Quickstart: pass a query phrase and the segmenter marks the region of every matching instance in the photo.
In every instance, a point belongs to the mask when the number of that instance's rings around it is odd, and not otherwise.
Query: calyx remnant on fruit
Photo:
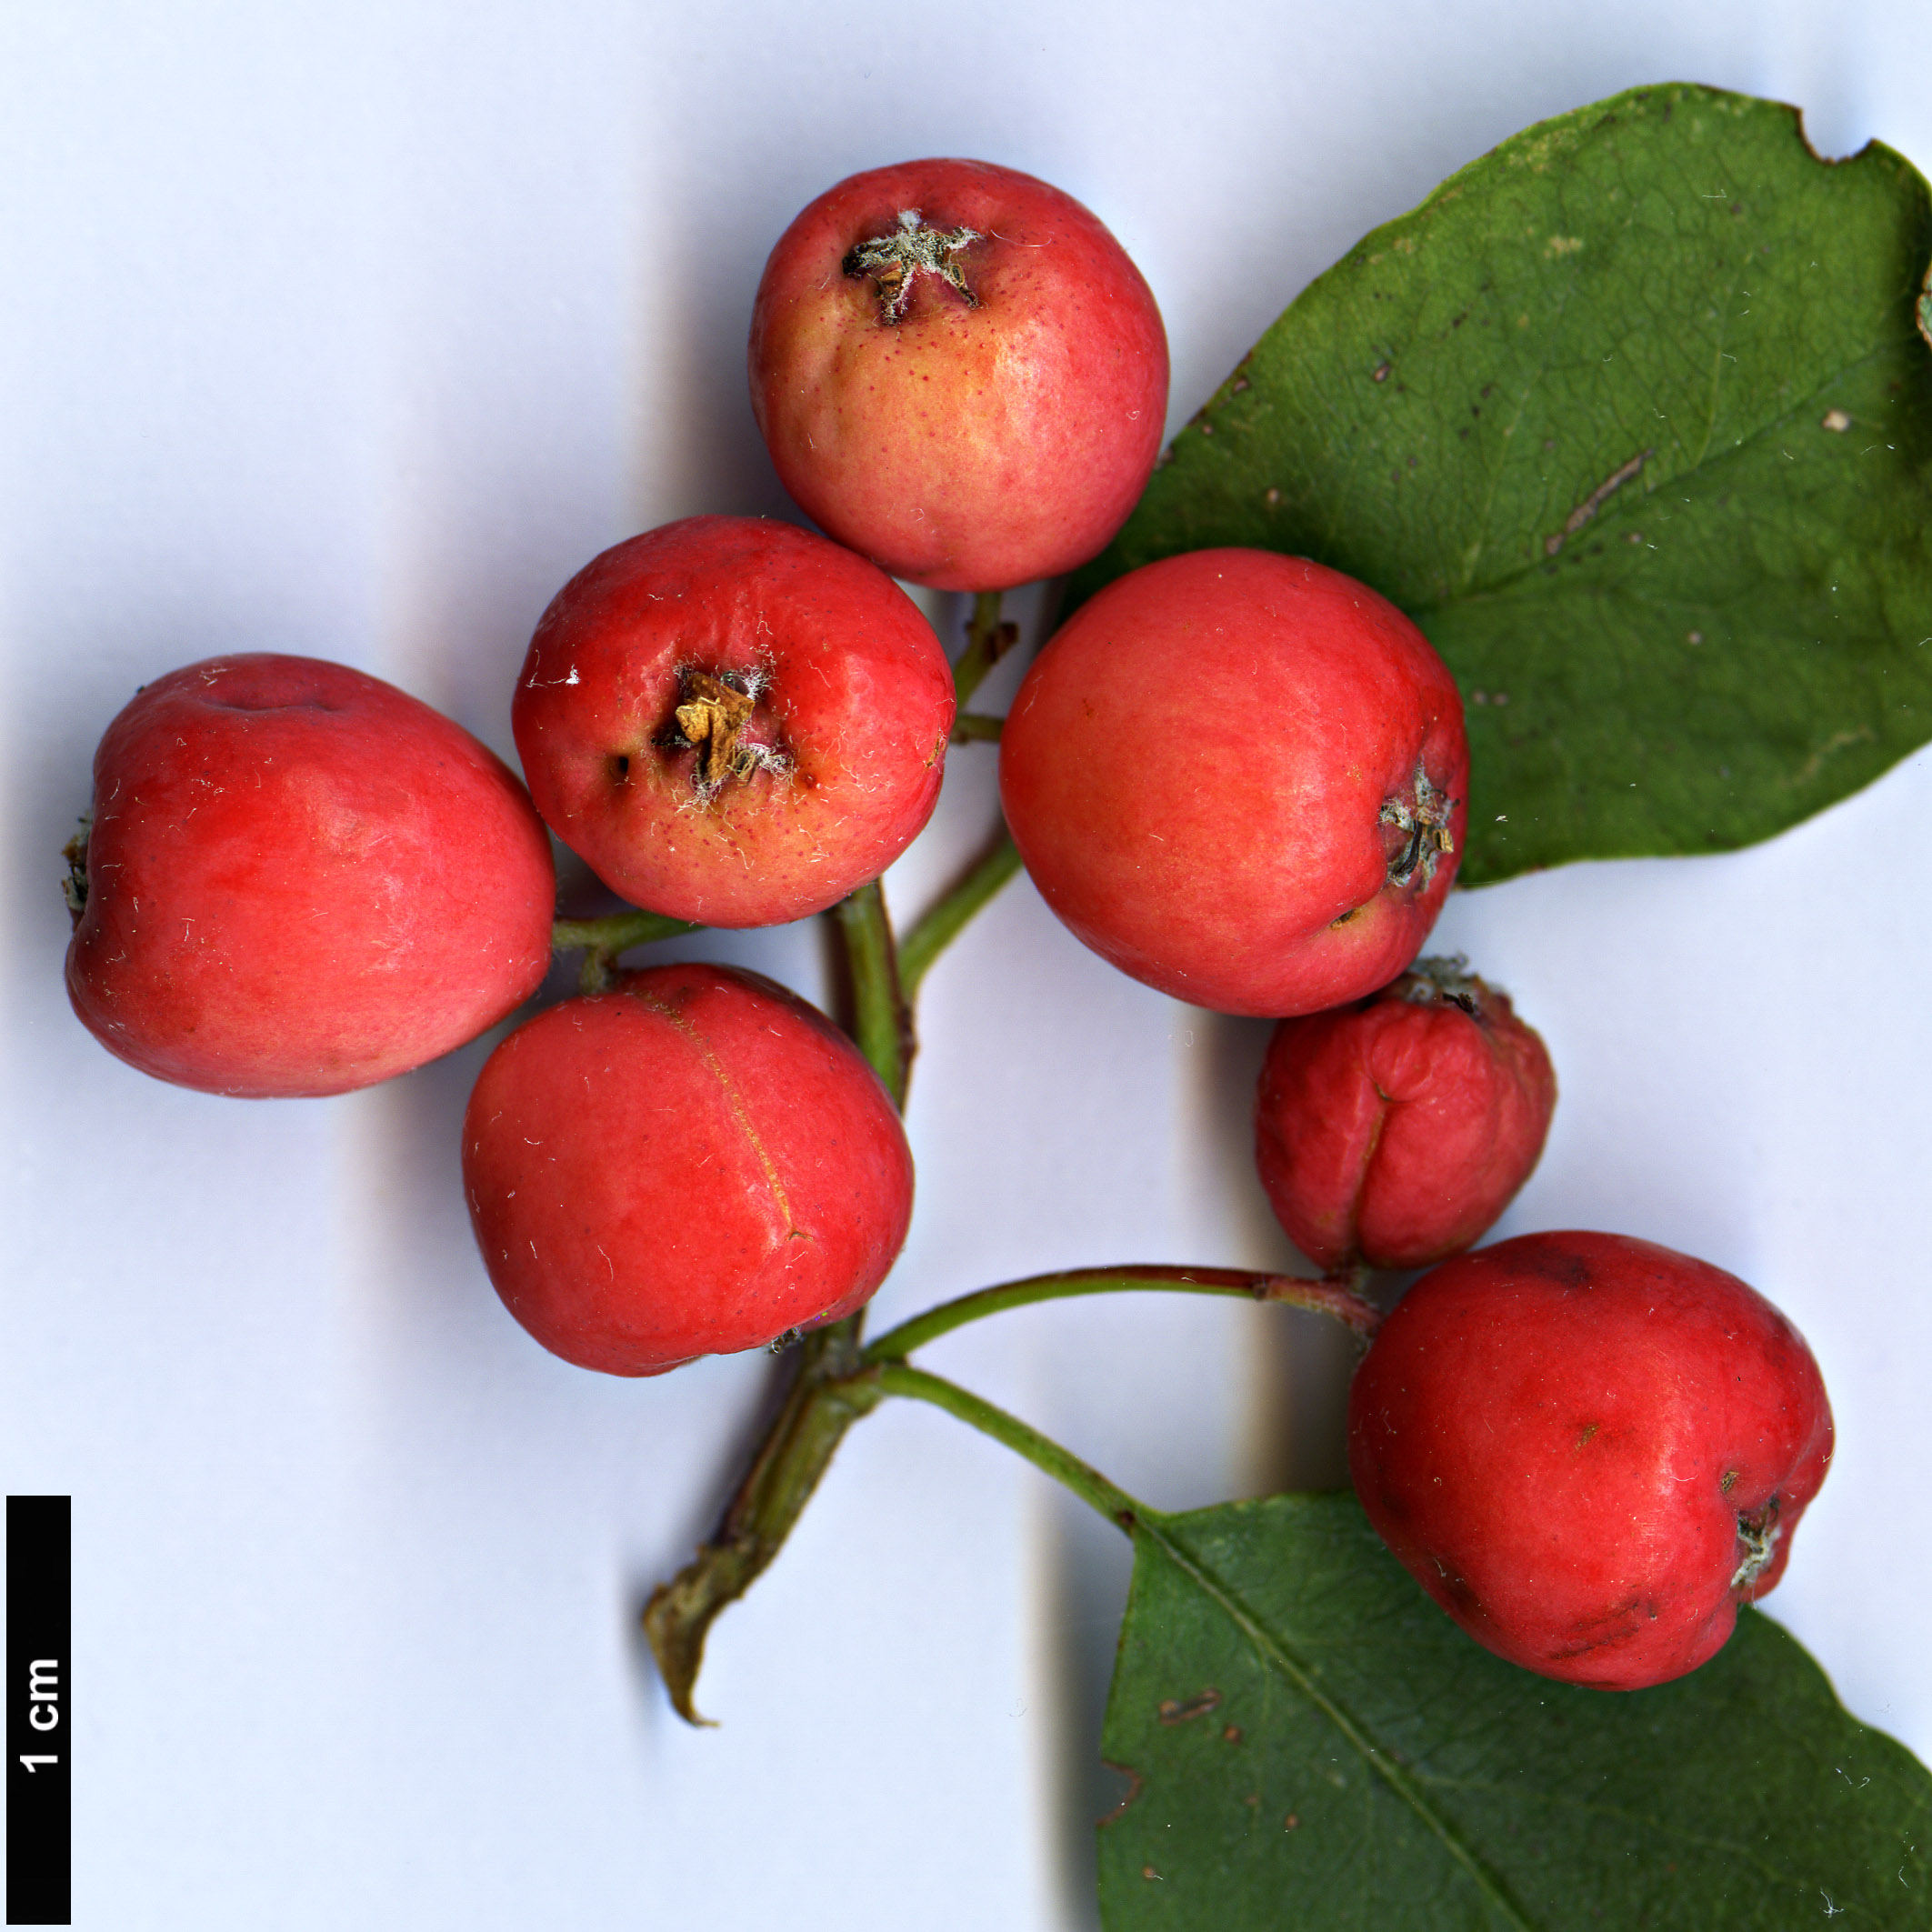
[[[789,762],[773,747],[748,741],[742,736],[756,709],[756,692],[701,671],[688,669],[681,674],[679,701],[674,712],[675,729],[668,742],[696,751],[692,784],[702,798],[708,799],[731,779],[746,779],[757,769],[782,771]]]
[[[1771,1560],[1780,1534],[1778,1498],[1775,1494],[1760,1510],[1752,1514],[1740,1513],[1737,1518],[1737,1537],[1743,1554],[1728,1587],[1733,1590],[1742,1590],[1748,1595],[1757,1579]]]
[[[63,882],[64,896],[74,925],[77,926],[85,907],[87,894],[87,854],[93,822],[92,808],[81,816],[79,830],[62,847],[62,856],[67,866],[67,876]]]
[[[966,225],[947,231],[924,225],[919,209],[906,209],[899,211],[897,231],[861,242],[844,257],[841,266],[846,276],[871,275],[874,281],[882,325],[896,325],[902,319],[917,274],[923,269],[940,275],[972,307],[979,305],[956,256],[971,244],[986,237]]]
[[[1382,824],[1396,826],[1408,836],[1389,856],[1386,877],[1390,886],[1406,887],[1418,873],[1423,889],[1432,882],[1439,858],[1455,851],[1455,837],[1448,826],[1457,801],[1434,786],[1418,758],[1411,781],[1412,799],[1394,798],[1385,801],[1378,815]]]
[[[1392,995],[1411,1005],[1454,1005],[1478,1020],[1487,1017],[1483,997],[1489,990],[1479,977],[1469,973],[1467,956],[1460,953],[1449,956],[1434,956],[1415,960],[1390,989]]]

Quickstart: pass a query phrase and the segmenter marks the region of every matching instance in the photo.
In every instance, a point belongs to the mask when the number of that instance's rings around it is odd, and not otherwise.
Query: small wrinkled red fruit
[[[1256,1111],[1256,1169],[1276,1216],[1304,1255],[1330,1271],[1359,1263],[1389,1269],[1425,1267],[1475,1243],[1525,1183],[1543,1149],[1556,1099],[1555,1073],[1541,1038],[1515,1015],[1508,996],[1465,972],[1460,958],[1425,960],[1364,1003],[1280,1022],[1271,1040],[1258,1085]]]
[[[937,798],[956,702],[951,670],[931,627],[904,591],[861,556],[793,526],[746,517],[697,516],[660,527],[602,553],[558,593],[540,621],[519,676],[511,722],[536,806],[555,831],[615,892],[641,907],[716,926],[744,927],[785,923],[825,909],[885,869],[923,828]]]
[[[1833,1423],[1818,1366],[1791,1323],[1742,1281],[1707,1264],[1642,1240],[1603,1233],[1568,1232],[1524,1236],[1446,1261],[1415,1285],[1385,1323],[1356,1374],[1349,1399],[1349,1468],[1365,1511],[1395,1554],[1467,1633],[1501,1657],[1549,1677],[1603,1689],[1636,1689],[1680,1677],[1709,1659],[1731,1635],[1738,1606],[1767,1595],[1782,1576],[1796,1526],[1827,1474]]]
[[[556,881],[548,837],[520,782],[487,748],[449,719],[384,682],[339,664],[284,655],[245,654],[193,664],[148,684],[111,724],[95,756],[93,815],[65,979],[75,1013],[106,1047],[144,1072],[188,1087],[247,1097],[331,1095],[375,1084],[456,1048],[504,1017],[536,989],[548,967]]]
[[[1416,626],[1367,586],[1313,562],[1256,550],[1221,549],[1175,556],[1111,583],[1063,626],[1026,676],[1006,720],[1000,747],[1001,799],[1015,841],[1043,898],[1080,939],[1128,974],[1177,997],[1228,1014],[1276,1017],[1338,1006],[1389,982],[1416,956],[1452,884],[1463,843],[1469,766],[1460,699],[1451,675]]]
[[[784,486],[826,533],[905,578],[955,591],[999,589],[1066,572],[1098,553],[1126,517],[1150,474],[1163,438],[1169,371],[1165,333],[1151,292],[1118,243],[1088,210],[1056,188],[1015,170],[963,159],[930,159],[869,171],[840,182],[799,214],[773,249],[756,295],[748,357],[753,411]]]
[[[740,1351],[852,1313],[874,1294],[896,1256],[909,1223],[914,1173],[905,1134],[886,1090],[848,1038],[804,1001],[756,974],[695,964],[624,975],[610,992],[566,1001],[525,1024],[492,1054],[475,1086],[464,1123],[463,1173],[475,1230],[491,1279],[510,1312],[543,1346],[576,1365],[624,1376],[657,1374],[700,1355]]]

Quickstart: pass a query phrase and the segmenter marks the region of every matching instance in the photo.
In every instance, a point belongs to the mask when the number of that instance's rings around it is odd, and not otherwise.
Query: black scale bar
[[[9,1496],[6,1499],[6,1926],[66,1926],[71,1924],[71,1498],[64,1496]]]

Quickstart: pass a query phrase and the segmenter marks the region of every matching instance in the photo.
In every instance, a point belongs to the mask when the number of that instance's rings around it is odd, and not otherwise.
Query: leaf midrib
[[[1498,1875],[1495,1874],[1447,1819],[1439,1813],[1388,1750],[1377,1745],[1368,1726],[1316,1687],[1311,1672],[1245,1606],[1239,1597],[1198,1559],[1187,1551],[1150,1512],[1136,1519],[1134,1536],[1145,1536],[1227,1617],[1266,1665],[1271,1666],[1334,1724],[1366,1765],[1427,1827],[1493,1907],[1519,1932],[1543,1932],[1510,1896]]]
[[[1778,415],[1767,419],[1748,435],[1733,443],[1712,458],[1702,455],[1683,469],[1661,474],[1655,486],[1633,499],[1641,505],[1667,486],[1697,483],[1707,501],[1709,488],[1725,482],[1727,469],[1752,455],[1766,439],[1782,434],[1817,405],[1835,385],[1867,367],[1906,338],[1898,335],[1876,342],[1866,353],[1834,369]],[[1446,596],[1405,605],[1405,610],[1413,617],[1440,615],[1511,596],[1543,569],[1543,564],[1531,560],[1479,589],[1469,589]],[[1592,521],[1612,528],[1619,509],[1608,508]],[[1588,570],[1573,576],[1569,582],[1579,586],[1588,581]],[[1487,535],[1479,539],[1485,551],[1493,547]]]

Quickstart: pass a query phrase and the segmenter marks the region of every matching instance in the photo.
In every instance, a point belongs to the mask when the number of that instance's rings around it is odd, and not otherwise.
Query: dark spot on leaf
[[[1176,1726],[1218,1708],[1223,1700],[1221,1693],[1216,1688],[1208,1687],[1191,1699],[1184,1701],[1171,1699],[1162,1700],[1156,1708],[1159,1720],[1164,1726]]]

